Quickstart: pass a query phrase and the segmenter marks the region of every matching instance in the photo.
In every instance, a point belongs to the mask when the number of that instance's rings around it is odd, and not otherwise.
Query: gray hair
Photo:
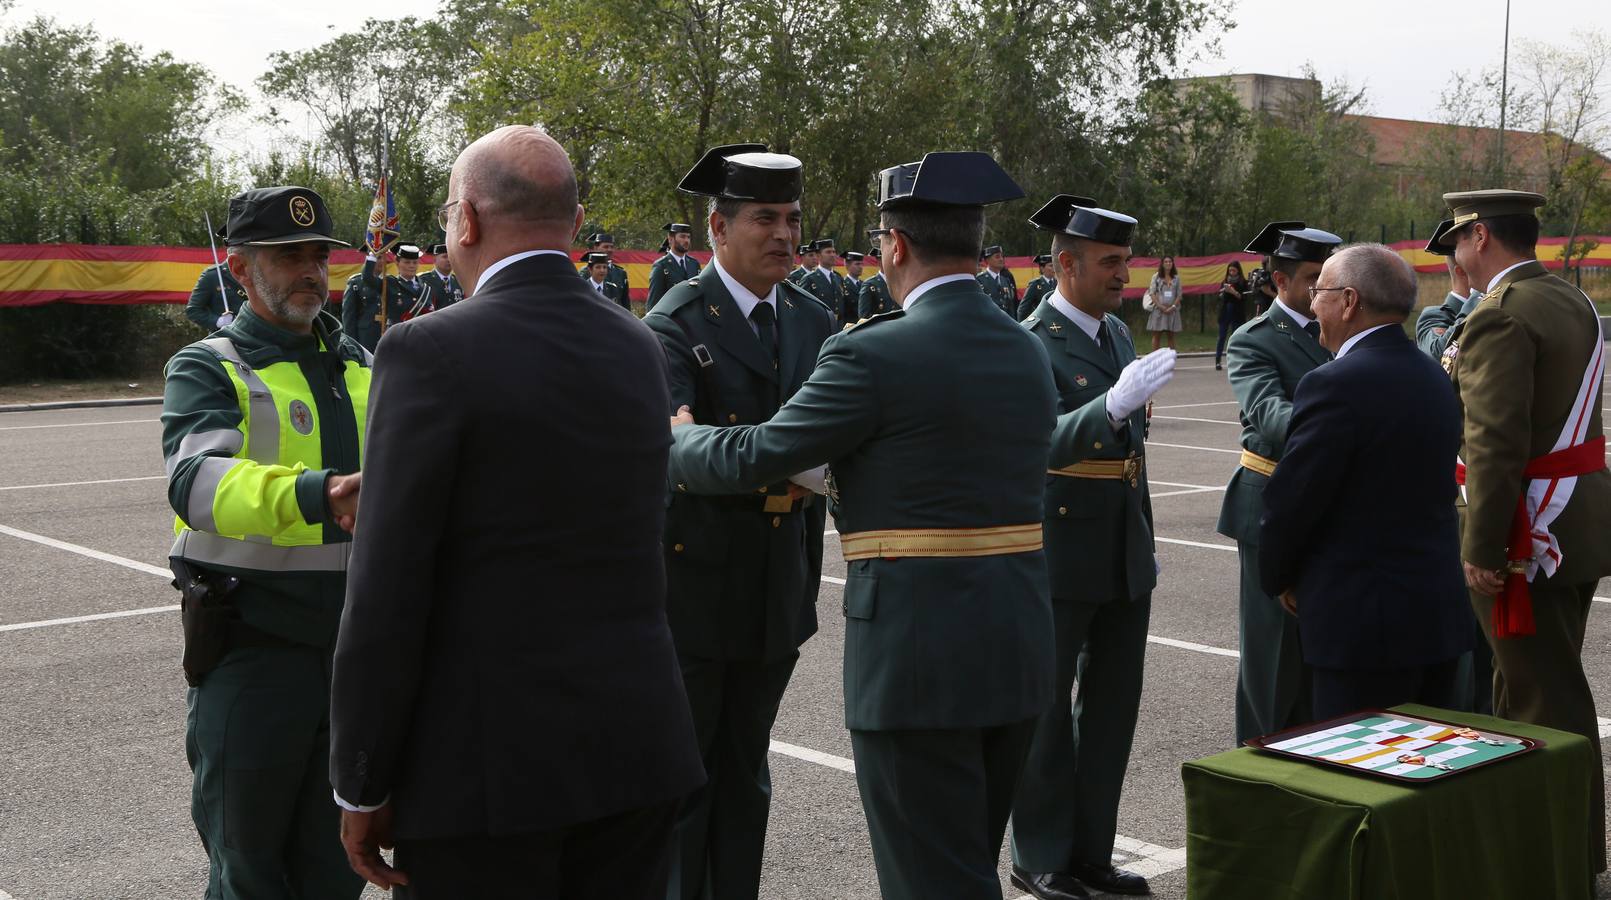
[[[1396,251],[1380,243],[1361,243],[1345,247],[1336,253],[1327,264],[1334,269],[1337,287],[1354,287],[1363,309],[1373,313],[1394,316],[1401,321],[1408,317],[1416,302],[1418,286],[1414,270]]]
[[[733,221],[741,212],[745,201],[734,199],[711,197],[707,206],[707,234],[708,246],[714,249],[717,245],[713,229],[709,225],[708,218],[710,214],[720,215],[723,219],[729,222]]]

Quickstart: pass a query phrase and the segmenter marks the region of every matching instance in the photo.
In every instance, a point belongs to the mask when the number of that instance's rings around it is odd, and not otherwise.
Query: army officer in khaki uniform
[[[1454,216],[1435,238],[1487,294],[1467,318],[1452,328],[1442,356],[1464,416],[1458,478],[1464,477],[1461,555],[1476,612],[1494,652],[1493,702],[1495,715],[1579,733],[1599,748],[1594,699],[1580,657],[1595,587],[1611,570],[1611,474],[1606,469],[1602,415],[1605,348],[1598,312],[1582,291],[1547,272],[1534,256],[1540,226],[1533,210],[1546,202],[1542,195],[1516,191],[1486,190],[1443,195]],[[1591,792],[1590,858],[1596,872],[1606,870],[1602,767],[1597,763]]]

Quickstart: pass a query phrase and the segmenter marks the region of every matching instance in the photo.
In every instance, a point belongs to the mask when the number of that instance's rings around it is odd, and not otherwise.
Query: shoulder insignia
[[[845,333],[861,331],[881,322],[895,320],[904,316],[904,309],[899,309],[875,315],[861,320],[845,329]]]
[[[791,281],[786,280],[778,284],[779,295],[793,294],[796,300],[803,300],[807,299],[830,314],[834,314],[834,309],[804,286]]]
[[[1038,317],[1032,314],[1024,319],[1021,323],[1025,328],[1032,330],[1040,321]]]

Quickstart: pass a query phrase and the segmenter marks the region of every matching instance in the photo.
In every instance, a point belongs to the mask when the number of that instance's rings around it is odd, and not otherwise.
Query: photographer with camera
[[[1215,353],[1215,370],[1222,370],[1222,360],[1228,336],[1242,324],[1242,303],[1252,290],[1248,280],[1244,277],[1240,263],[1233,260],[1228,264],[1219,295],[1221,303],[1218,322],[1219,330]]]

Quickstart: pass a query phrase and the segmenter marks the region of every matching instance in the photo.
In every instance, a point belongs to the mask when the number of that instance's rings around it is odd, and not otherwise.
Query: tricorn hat
[[[765,144],[744,143],[711,147],[680,182],[677,188],[686,193],[711,197],[765,203],[791,203],[799,200],[803,192],[802,163],[793,156],[769,152]]]
[[[1053,197],[1028,219],[1038,229],[1065,234],[1106,244],[1125,246],[1130,244],[1138,221],[1127,215],[1098,207],[1093,199],[1076,195],[1060,194]]]
[[[878,174],[878,207],[881,211],[893,204],[917,201],[954,206],[982,206],[1019,199],[1025,196],[1021,188],[989,154],[975,151],[940,151],[927,153],[922,160],[883,169]]]
[[[1321,229],[1308,227],[1301,221],[1278,221],[1270,223],[1246,246],[1245,251],[1282,259],[1312,262],[1324,262],[1342,242],[1342,238]]]

